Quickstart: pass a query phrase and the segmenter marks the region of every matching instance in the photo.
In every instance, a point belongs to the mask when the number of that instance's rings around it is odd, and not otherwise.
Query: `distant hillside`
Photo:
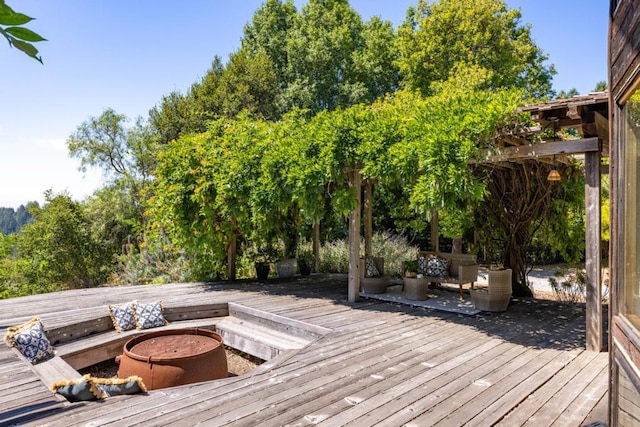
[[[0,207],[0,232],[6,235],[16,233],[27,223],[31,220],[32,216],[24,205],[20,205],[15,211],[13,208]]]

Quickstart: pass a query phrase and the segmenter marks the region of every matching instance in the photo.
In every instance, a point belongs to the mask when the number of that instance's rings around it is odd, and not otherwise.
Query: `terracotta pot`
[[[118,377],[123,378],[133,375],[141,377],[147,389],[151,390],[223,378],[228,377],[228,372],[226,355],[221,336],[213,331],[206,329],[191,328],[187,329],[165,330],[147,333],[130,340],[124,345],[124,351],[120,361]]]

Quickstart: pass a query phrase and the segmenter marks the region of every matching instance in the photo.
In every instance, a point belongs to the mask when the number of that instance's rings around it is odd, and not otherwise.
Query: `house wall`
[[[637,152],[638,141],[629,130],[625,106],[640,85],[640,6],[638,0],[610,0],[609,46],[610,130],[610,153],[611,241],[609,258],[611,291],[609,348],[610,352],[610,426],[638,425],[640,421],[640,409],[636,406],[640,399],[640,347],[640,332],[636,314],[629,306],[630,290],[637,286],[637,273],[640,269],[634,261],[637,257],[637,244],[640,227],[636,218],[640,217],[640,208],[636,202],[630,203],[631,195],[638,193],[637,158],[625,161],[625,154]]]

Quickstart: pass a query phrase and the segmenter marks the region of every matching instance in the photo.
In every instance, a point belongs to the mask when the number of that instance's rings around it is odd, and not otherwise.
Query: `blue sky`
[[[49,40],[38,45],[44,61],[42,65],[6,45],[0,46],[0,99],[0,207],[15,207],[33,200],[44,202],[43,192],[48,189],[58,192],[67,190],[79,201],[101,185],[102,177],[98,171],[78,172],[79,161],[68,157],[65,141],[78,125],[91,116],[98,116],[107,107],[131,117],[147,116],[149,110],[165,95],[175,90],[184,91],[205,74],[216,54],[226,61],[230,53],[238,49],[244,27],[263,0],[190,0],[182,2],[161,0],[6,0],[15,10],[38,18],[27,26]],[[531,24],[534,41],[543,49],[559,73],[554,77],[555,90],[575,88],[581,93],[589,93],[598,81],[607,79],[606,59],[607,49],[608,2],[603,0],[507,0],[508,7],[522,10],[522,22]],[[398,25],[404,19],[407,7],[416,4],[418,0],[351,0],[351,5],[365,20],[376,14]],[[296,0],[299,9],[306,1]]]

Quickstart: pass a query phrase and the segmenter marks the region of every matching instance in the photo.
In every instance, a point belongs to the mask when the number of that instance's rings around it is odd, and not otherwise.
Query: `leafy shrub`
[[[160,284],[181,282],[185,282],[191,280],[191,260],[182,252],[177,250],[171,246],[159,248],[154,246],[148,247],[143,245],[139,252],[134,250],[118,256],[118,268],[111,276],[109,282],[115,284],[135,285],[140,284]]]
[[[570,303],[578,303],[585,302],[586,279],[586,275],[585,271],[580,269],[575,271],[575,272],[565,276],[563,271],[556,272],[554,277],[550,277],[549,280],[550,285],[559,301]],[[564,280],[559,280],[560,277],[564,277]]]
[[[401,235],[385,232],[383,233],[375,233],[372,238],[372,249],[373,255],[383,257],[385,261],[385,275],[398,277],[402,276],[403,270],[403,263],[405,260],[416,259],[418,254],[419,248],[410,245],[405,237]],[[327,273],[348,273],[349,259],[349,247],[347,238],[323,244],[320,251],[320,272]],[[361,251],[364,247],[364,242],[361,242]],[[364,256],[363,252],[360,256]]]

